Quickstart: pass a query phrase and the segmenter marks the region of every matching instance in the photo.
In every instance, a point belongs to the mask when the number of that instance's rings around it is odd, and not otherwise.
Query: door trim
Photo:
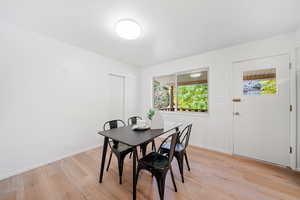
[[[300,127],[297,127],[297,109],[299,108],[300,104],[297,104],[297,64],[299,65],[296,60],[297,56],[296,56],[299,51],[300,53],[300,47],[299,47],[294,49],[296,50],[292,52],[290,56],[291,69],[290,70],[290,96],[290,102],[293,107],[293,109],[290,116],[290,122],[291,128],[290,126],[291,134],[290,132],[291,142],[291,147],[293,148],[293,152],[290,156],[291,162],[290,161],[291,166],[290,167],[294,170],[299,169],[300,167],[300,166],[297,166],[297,162],[299,162],[297,159],[297,153],[298,153],[300,149],[297,149],[299,145],[297,142],[297,130],[299,135],[299,129]]]
[[[235,98],[234,97],[234,91],[233,93],[234,82],[233,75],[234,69],[234,65],[238,63],[255,60],[274,57],[276,56],[280,56],[287,55],[289,58],[289,63],[293,64],[292,65],[292,69],[291,67],[289,71],[290,89],[290,105],[292,105],[294,109],[290,112],[290,134],[289,132],[290,138],[290,145],[293,149],[293,151],[290,155],[289,160],[289,166],[286,166],[294,170],[298,169],[297,168],[297,125],[296,111],[297,106],[296,104],[297,100],[296,75],[296,69],[295,52],[293,53],[285,53],[266,56],[257,57],[246,59],[245,59],[234,61],[232,63],[231,76],[232,74],[231,80],[231,84],[232,88],[231,93],[231,99]],[[236,155],[234,153],[234,117],[232,114],[232,121],[231,142],[231,148],[232,155]],[[234,102],[232,102],[232,112],[234,112]],[[297,49],[300,51],[300,48]],[[289,151],[288,148],[287,151]]]
[[[123,100],[123,117],[122,115],[123,119],[121,120],[125,121],[127,117],[127,101],[128,97],[127,99],[128,94],[127,96],[128,93],[126,89],[127,87],[127,79],[126,75],[115,73],[108,73],[108,76],[113,76],[123,78],[123,91],[124,95]]]

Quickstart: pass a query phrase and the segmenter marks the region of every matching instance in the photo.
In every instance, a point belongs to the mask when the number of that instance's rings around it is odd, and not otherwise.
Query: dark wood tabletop
[[[169,130],[165,131],[162,129],[150,129],[143,131],[134,131],[131,126],[126,126],[128,127],[124,127],[102,131],[101,131],[97,133],[103,136],[128,145],[134,147],[134,146],[138,146],[146,142],[152,141],[154,138],[158,137],[163,134],[172,130],[173,128],[175,131],[176,126]]]

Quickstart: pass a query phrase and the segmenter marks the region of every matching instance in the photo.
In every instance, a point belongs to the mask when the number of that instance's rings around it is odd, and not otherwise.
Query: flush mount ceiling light
[[[199,73],[194,73],[189,75],[191,76],[189,77],[195,78],[199,77],[203,74]]]
[[[139,38],[141,34],[141,29],[140,25],[135,22],[134,20],[128,19],[123,19],[125,20],[121,20],[116,23],[115,30],[116,32],[121,38],[129,40],[133,40]]]

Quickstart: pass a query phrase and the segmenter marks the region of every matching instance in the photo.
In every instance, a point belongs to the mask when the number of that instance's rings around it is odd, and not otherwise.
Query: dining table
[[[102,151],[101,167],[100,170],[99,183],[102,183],[106,157],[109,139],[131,146],[133,150],[132,152],[133,172],[132,198],[134,200],[136,199],[136,185],[135,183],[136,179],[136,175],[137,147],[143,144],[151,141],[160,136],[165,134],[179,131],[180,123],[168,123],[168,125],[163,128],[157,129],[138,130],[133,130],[131,126],[122,127],[98,132],[98,134],[104,136],[104,141]]]

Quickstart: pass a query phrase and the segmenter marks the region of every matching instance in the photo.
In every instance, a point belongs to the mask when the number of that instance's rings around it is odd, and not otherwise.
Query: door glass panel
[[[264,69],[260,70],[248,71],[243,72],[243,94],[246,95],[253,95],[272,94],[276,94],[277,92],[276,79],[276,68],[271,68],[269,69]]]

